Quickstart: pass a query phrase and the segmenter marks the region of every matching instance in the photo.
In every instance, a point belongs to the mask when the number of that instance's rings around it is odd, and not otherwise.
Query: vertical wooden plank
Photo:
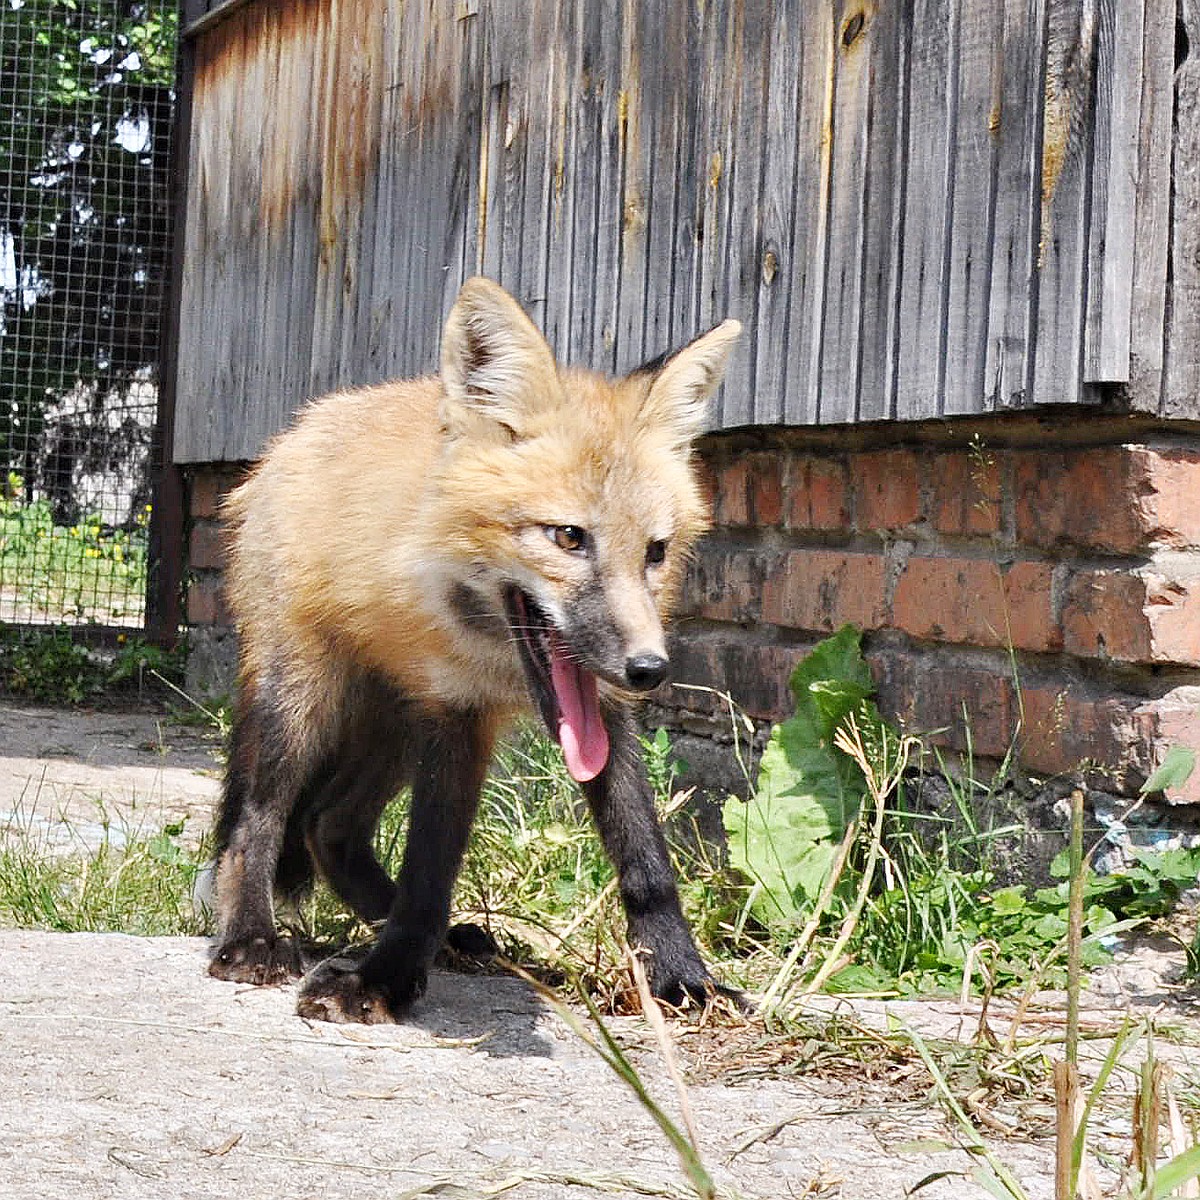
[[[828,233],[825,265],[824,310],[818,360],[819,384],[817,419],[823,423],[842,423],[854,420],[859,392],[868,135],[870,114],[871,46],[874,33],[873,9],[857,0],[835,3],[835,33],[830,165],[828,188]]]
[[[811,424],[818,419],[820,346],[823,325],[825,268],[831,160],[834,59],[837,33],[833,0],[802,0],[802,16],[798,26],[800,44],[793,49],[799,60],[799,95],[794,127],[796,204],[790,267],[787,280],[789,291],[788,337],[789,358],[785,389],[784,417],[788,423]]]
[[[757,301],[762,271],[761,243],[763,167],[767,118],[767,85],[770,77],[772,17],[773,4],[766,0],[744,0],[733,7],[732,40],[726,52],[737,63],[726,164],[728,180],[722,239],[726,250],[720,259],[720,291],[707,325],[733,315],[744,321],[746,343],[730,360],[716,406],[723,427],[750,424],[756,419],[756,371]]]
[[[901,268],[901,237],[905,173],[905,116],[910,32],[904,6],[888,4],[876,11],[871,30],[871,77],[866,158],[866,199],[864,219],[862,322],[860,334],[861,364],[856,418],[861,421],[888,419],[894,411]]]
[[[391,248],[396,230],[395,198],[399,185],[397,178],[399,160],[398,141],[405,127],[403,114],[405,98],[402,94],[402,47],[404,34],[403,11],[386,1],[383,5],[383,27],[381,33],[380,125],[378,158],[374,188],[374,216],[368,240],[370,259],[369,303],[365,312],[360,312],[361,336],[365,341],[361,351],[366,379],[378,381],[391,375],[390,333],[395,287]]]
[[[544,316],[546,259],[551,178],[551,116],[554,58],[546,52],[553,36],[554,16],[552,0],[532,0],[525,8],[524,22],[517,22],[529,34],[523,43],[523,62],[514,68],[513,77],[522,76],[520,125],[517,134],[522,144],[523,171],[518,261],[509,268],[516,294],[540,328]]]
[[[1119,0],[1099,0],[1098,17],[1091,196],[1088,255],[1088,302],[1085,314],[1083,382],[1123,382],[1129,379],[1135,235],[1138,134],[1142,80],[1143,4]]]
[[[913,19],[908,101],[907,178],[904,215],[903,260],[898,330],[899,344],[896,415],[903,420],[940,412],[945,358],[945,328],[947,289],[947,252],[952,182],[953,130],[956,113],[958,0],[916,0]]]
[[[788,339],[789,288],[796,206],[799,199],[794,183],[796,152],[796,140],[793,124],[797,106],[800,62],[793,49],[802,36],[802,9],[797,3],[773,4],[767,38],[768,56],[764,136],[758,152],[763,159],[759,219],[760,260],[757,274],[752,348],[739,349],[739,353],[753,353],[753,418],[756,423],[773,424],[782,423],[790,346]]]
[[[492,48],[489,39],[483,78],[478,221],[480,248],[478,267],[480,273],[503,284],[504,237],[507,205],[506,136],[509,125],[509,86],[507,80],[496,78],[490,52]]]
[[[692,70],[698,24],[693,5],[666,5],[660,19],[653,19],[646,5],[631,3],[638,20],[629,37],[630,58],[637,68],[637,101],[629,114],[630,174],[638,174],[627,187],[627,207],[634,205],[632,219],[627,215],[627,241],[623,269],[621,366],[631,367],[673,348],[675,297],[680,285],[680,272],[690,268],[692,252],[689,244],[685,254],[676,240],[681,193],[690,197],[696,170],[691,155],[695,93]],[[639,48],[653,44],[656,37],[676,49],[647,66]],[[644,278],[639,292],[636,267],[631,273],[629,263],[638,244],[644,245]],[[637,354],[630,347],[635,340],[641,347]]]
[[[614,356],[614,369],[622,374],[639,366],[648,356],[644,344],[648,275],[648,249],[647,226],[652,183],[653,133],[662,118],[658,61],[652,58],[651,80],[643,81],[642,46],[653,43],[647,41],[648,21],[655,16],[636,0],[623,0],[620,52],[619,101],[620,242]],[[661,276],[655,286],[663,286]],[[661,36],[661,26],[654,31]]]
[[[700,222],[708,170],[705,154],[705,49],[710,43],[710,31],[716,19],[713,7],[670,6],[687,12],[686,36],[684,40],[686,69],[674,102],[673,157],[661,156],[660,180],[665,172],[667,186],[658,183],[655,192],[672,195],[672,221],[670,250],[667,257],[671,265],[670,297],[664,314],[661,305],[655,302],[651,317],[652,327],[668,330],[666,336],[652,339],[652,345],[675,348],[689,339],[699,328],[696,306],[698,283],[698,242],[704,236]]]
[[[997,147],[1003,79],[1001,51],[1003,8],[999,6],[963,4],[959,27],[957,117],[952,135],[952,200],[948,255],[946,357],[942,410],[946,415],[979,413],[985,410],[985,361],[989,335],[989,316],[997,179]]]
[[[552,185],[545,293],[545,333],[550,344],[560,358],[568,354],[570,347],[572,312],[572,280],[582,260],[576,257],[575,244],[577,190],[574,183],[576,160],[581,154],[577,129],[578,108],[576,88],[582,67],[582,50],[579,11],[585,0],[565,0],[558,6],[551,52],[554,56],[552,126]]]
[[[1034,272],[1038,248],[1040,158],[1042,69],[1044,50],[1045,0],[1005,0],[1002,33],[1002,91],[997,119],[997,180],[984,386],[989,410],[1020,406],[1028,402],[1033,354],[1032,337]]]
[[[738,0],[714,0],[706,6],[704,29],[704,78],[701,88],[700,127],[703,131],[699,165],[701,171],[696,242],[696,268],[695,329],[707,328],[722,318],[725,298],[726,260],[729,253],[728,234],[733,155],[732,138],[736,109],[736,98],[745,66],[738,51],[742,5]]]
[[[1174,72],[1175,0],[1146,0],[1142,52],[1142,92],[1140,101],[1134,244],[1134,269],[1131,331],[1130,400],[1135,408],[1155,412],[1162,394],[1168,247],[1170,233],[1172,120]]]
[[[401,136],[397,149],[400,159],[397,168],[401,184],[393,214],[396,263],[391,375],[408,376],[433,367],[432,357],[425,353],[429,338],[430,236],[431,205],[440,208],[445,201],[439,193],[436,165],[442,149],[438,135],[438,97],[443,80],[454,80],[452,71],[442,72],[440,32],[452,14],[425,0],[405,6],[408,29],[404,45],[400,93],[404,101]]]
[[[501,101],[497,147],[500,212],[494,214],[490,224],[498,242],[498,260],[494,277],[514,295],[519,297],[523,289],[524,252],[523,241],[529,93],[533,54],[530,25],[537,9],[531,4],[526,7],[523,19],[492,22],[490,43],[490,78],[494,91]]]
[[[593,0],[587,9],[598,21],[591,27],[589,72],[599,85],[595,95],[595,192],[594,285],[591,298],[592,316],[590,344],[585,343],[585,357],[581,360],[594,369],[612,373],[615,369],[622,240],[622,129],[621,47],[623,40],[624,0]]]
[[[442,316],[447,316],[462,282],[480,270],[481,249],[478,243],[479,173],[482,140],[484,95],[487,90],[484,75],[487,36],[485,20],[487,10],[464,14],[458,21],[456,42],[460,56],[456,82],[452,75],[446,86],[455,89],[456,103],[445,119],[454,122],[455,130],[451,202],[452,218],[449,249],[454,268],[448,272],[442,298]]]
[[[569,304],[565,348],[558,347],[559,357],[572,364],[585,365],[589,364],[596,339],[596,311],[594,290],[599,233],[600,151],[603,132],[603,76],[595,70],[595,43],[600,38],[601,22],[612,0],[604,0],[603,5],[586,0],[578,5],[580,55],[569,83],[570,92],[573,96],[574,156],[568,167],[568,186],[572,194],[572,255],[568,283]]]
[[[313,52],[317,61],[314,88],[316,151],[319,156],[317,207],[316,285],[313,297],[313,337],[309,364],[310,394],[319,395],[328,392],[335,384],[335,355],[341,320],[341,277],[344,258],[345,214],[338,197],[337,132],[332,127],[332,115],[338,99],[336,47],[341,31],[344,0],[330,0],[321,6]]]
[[[1200,1],[1180,0],[1178,16],[1187,40],[1186,55],[1175,72],[1175,111],[1172,173],[1174,202],[1170,246],[1170,290],[1167,310],[1166,375],[1161,411],[1163,416],[1195,418],[1200,415]]]
[[[1081,400],[1083,319],[1087,301],[1087,237],[1091,138],[1089,112],[1096,31],[1090,0],[1048,0],[1045,80],[1042,98],[1041,218],[1036,277],[1037,315],[1032,397],[1035,404],[1073,403]]]

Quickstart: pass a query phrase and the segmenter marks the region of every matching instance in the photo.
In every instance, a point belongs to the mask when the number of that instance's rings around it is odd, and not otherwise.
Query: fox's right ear
[[[522,437],[529,417],[561,399],[555,360],[546,341],[513,297],[491,280],[476,276],[464,284],[448,317],[443,336],[440,374],[447,397],[442,419],[451,434],[463,432],[482,417],[495,430],[513,439]]]

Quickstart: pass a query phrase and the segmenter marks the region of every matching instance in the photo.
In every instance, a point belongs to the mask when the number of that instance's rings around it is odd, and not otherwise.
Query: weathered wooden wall
[[[715,416],[720,426],[906,419],[1098,400],[1097,385],[1121,385],[1134,406],[1200,415],[1200,402],[1162,392],[1169,222],[1175,0],[704,0],[255,0],[220,4],[186,0],[194,60],[175,453],[180,462],[250,458],[304,398],[337,387],[433,369],[442,319],[463,277],[482,271],[519,296],[563,359],[623,371],[730,314],[749,326]]]

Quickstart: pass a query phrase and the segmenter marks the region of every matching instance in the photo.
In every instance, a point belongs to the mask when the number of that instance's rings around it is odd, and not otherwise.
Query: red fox
[[[271,985],[302,974],[297,946],[276,931],[272,892],[301,892],[316,870],[365,921],[386,923],[363,962],[319,967],[302,984],[298,1011],[315,1018],[371,1023],[397,1019],[425,989],[429,966],[447,931],[452,893],[495,738],[531,699],[583,789],[618,878],[632,944],[645,948],[652,990],[671,1002],[703,997],[715,987],[687,928],[639,749],[629,701],[664,681],[668,667],[662,621],[678,588],[684,561],[708,519],[690,453],[741,326],[729,319],[673,355],[618,380],[558,366],[547,343],[516,301],[495,283],[477,277],[464,284],[444,328],[440,376],[337,393],[310,403],[226,504],[231,543],[227,588],[240,639],[239,691],[217,832],[216,908],[221,932],[209,971],[223,979]],[[395,884],[373,855],[371,838],[386,805],[405,783],[412,786],[410,826],[401,869]]]

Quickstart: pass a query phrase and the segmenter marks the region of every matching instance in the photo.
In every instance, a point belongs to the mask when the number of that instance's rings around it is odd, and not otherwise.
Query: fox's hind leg
[[[310,766],[290,745],[278,702],[272,702],[279,689],[248,680],[244,681],[231,732],[230,752],[216,833],[217,849],[216,899],[220,938],[208,970],[220,979],[258,984],[277,984],[299,976],[302,968],[298,951],[291,939],[277,936],[272,893],[288,820]]]
[[[394,1020],[425,990],[430,966],[447,930],[453,886],[462,860],[495,736],[495,722],[485,713],[459,712],[414,721],[408,737],[419,749],[413,759],[413,788],[410,821],[404,857],[391,911],[379,941],[362,964],[352,969],[330,963],[312,973],[302,989],[298,1010],[302,1016],[341,1022],[379,1023]]]
[[[382,812],[410,777],[419,748],[415,741],[416,727],[409,702],[384,682],[367,678],[358,682],[346,704],[348,715],[328,770],[301,817],[308,847],[320,871],[335,892],[365,921],[378,922],[387,918],[395,900],[397,888],[376,857],[372,842]]]

